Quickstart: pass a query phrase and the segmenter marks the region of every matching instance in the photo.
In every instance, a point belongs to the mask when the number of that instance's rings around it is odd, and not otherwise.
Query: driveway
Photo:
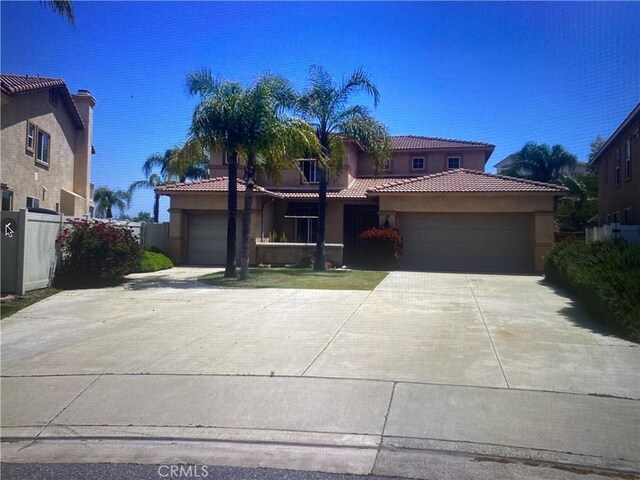
[[[131,276],[127,285],[105,289],[62,292],[2,321],[2,437],[12,437],[16,451],[4,447],[6,461],[61,458],[60,444],[44,448],[43,439],[124,436],[183,437],[187,427],[190,437],[297,444],[324,444],[325,463],[313,454],[296,467],[340,472],[415,475],[400,468],[419,449],[436,456],[452,451],[523,458],[629,471],[638,470],[640,436],[640,346],[606,334],[590,322],[582,307],[533,276],[392,272],[373,292],[277,289],[245,290],[218,289],[200,284],[195,279],[213,269],[177,268],[167,272]],[[138,461],[140,457],[128,458],[121,448],[105,459],[104,448],[91,457],[98,461]],[[291,467],[271,451],[256,466]],[[227,454],[225,464],[252,466]],[[499,463],[477,464],[477,468],[502,468]],[[39,442],[20,450],[31,437]]]

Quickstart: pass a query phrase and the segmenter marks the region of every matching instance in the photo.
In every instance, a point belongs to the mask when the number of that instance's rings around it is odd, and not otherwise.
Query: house
[[[92,147],[93,111],[96,101],[87,90],[79,90],[77,94],[71,94],[63,80],[36,76],[1,74],[1,131],[0,136],[2,164],[2,211],[16,211],[27,208],[43,208],[71,216],[80,216],[93,213],[92,188],[90,181]]]
[[[563,167],[560,172],[566,175],[579,177],[582,176],[586,176],[588,172],[587,171],[588,163],[586,162],[577,161],[576,165],[570,168],[568,167]],[[512,166],[514,159],[517,154],[514,153],[506,157],[499,162],[494,165],[498,174],[503,174],[508,175]]]
[[[326,243],[344,245],[343,262],[348,265],[358,259],[359,234],[366,229],[387,224],[399,228],[405,238],[403,268],[457,271],[529,272],[542,269],[541,257],[553,245],[553,218],[555,198],[565,193],[565,188],[554,185],[484,173],[485,165],[494,149],[492,144],[419,136],[394,136],[392,157],[378,176],[374,172],[371,159],[355,142],[347,144],[346,169],[328,185]],[[205,181],[171,184],[157,188],[156,192],[170,197],[169,252],[175,262],[185,264],[224,264],[226,248],[227,196],[226,157],[222,152],[211,156],[211,178]],[[314,243],[317,230],[317,167],[314,159],[299,160],[299,167],[284,172],[278,185],[267,178],[257,178],[252,216],[252,245],[250,256],[253,263],[260,263],[256,249],[273,232],[293,243]],[[238,180],[238,207],[242,209],[245,184]],[[240,241],[241,220],[238,224],[238,245]],[[238,177],[244,176],[240,167]]]
[[[640,104],[638,104],[605,143],[591,161],[590,166],[597,168],[598,176],[599,195],[598,204],[598,225],[608,225],[612,223],[620,223],[624,225],[640,225]]]

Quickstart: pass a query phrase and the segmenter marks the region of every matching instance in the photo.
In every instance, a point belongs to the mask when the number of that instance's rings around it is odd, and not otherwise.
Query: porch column
[[[534,271],[541,273],[543,270],[543,256],[550,251],[554,244],[554,214],[551,212],[536,212],[534,215]]]
[[[169,209],[170,220],[169,225],[168,253],[172,261],[178,265],[187,263],[187,214],[181,209]]]

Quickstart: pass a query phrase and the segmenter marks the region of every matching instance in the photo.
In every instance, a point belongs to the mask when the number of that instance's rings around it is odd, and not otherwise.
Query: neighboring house
[[[16,211],[27,208],[43,208],[71,216],[80,216],[92,213],[92,186],[90,182],[92,145],[93,111],[96,101],[87,90],[79,90],[77,94],[71,94],[62,79],[1,74],[1,131],[0,135],[2,166],[2,211]]]
[[[564,167],[560,172],[566,175],[579,177],[580,176],[586,176],[588,163],[584,162],[578,161],[574,167]],[[498,174],[507,175],[511,169],[514,159],[518,155],[514,153],[506,157],[502,160],[494,165]],[[523,172],[518,172],[521,174]]]
[[[485,165],[494,149],[492,144],[414,136],[393,136],[393,156],[378,177],[374,172],[371,159],[355,142],[348,145],[345,172],[330,181],[328,192],[326,242],[344,244],[344,263],[349,265],[358,257],[359,233],[369,228],[388,224],[401,230],[404,237],[403,268],[462,271],[528,272],[541,269],[541,257],[553,245],[553,223],[554,199],[565,192],[564,187],[483,173]],[[224,264],[226,248],[227,194],[226,159],[224,154],[212,154],[210,167],[212,178],[201,182],[171,184],[157,188],[155,192],[171,197],[169,253],[177,263],[196,264]],[[315,160],[300,160],[299,167],[284,172],[280,184],[275,184],[267,178],[258,178],[252,217],[252,240],[260,242],[274,232],[292,242],[315,243],[317,228],[317,181]],[[243,205],[244,182],[238,180],[239,210]],[[238,213],[238,244],[240,244],[241,217]],[[256,261],[255,242],[250,253],[252,261]]]
[[[599,198],[598,206],[599,225],[607,225],[611,223],[619,223],[627,225],[640,225],[640,105],[639,103],[606,142],[592,160],[590,165],[596,169],[598,173]]]

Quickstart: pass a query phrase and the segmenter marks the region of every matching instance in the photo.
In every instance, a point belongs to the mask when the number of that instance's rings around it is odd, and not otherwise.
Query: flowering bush
[[[371,228],[361,233],[360,238],[363,242],[366,260],[367,264],[373,267],[381,267],[386,268],[393,267],[402,258],[403,250],[403,237],[399,230],[391,228]]]
[[[64,228],[57,240],[61,255],[56,276],[57,283],[66,286],[79,286],[113,282],[139,269],[143,251],[130,228],[102,221],[72,220],[70,227]]]

